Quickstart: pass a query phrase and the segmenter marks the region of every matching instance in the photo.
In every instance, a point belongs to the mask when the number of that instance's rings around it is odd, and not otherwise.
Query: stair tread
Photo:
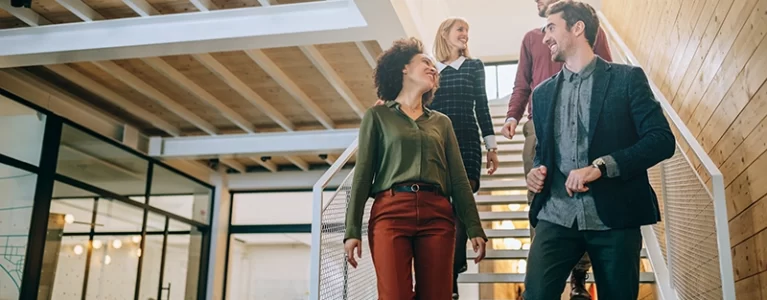
[[[524,229],[485,229],[485,232],[488,238],[508,238],[512,237],[523,238],[530,238],[530,230],[526,228]]]
[[[525,179],[515,179],[509,180],[497,179],[495,180],[483,180],[481,183],[480,188],[506,188],[513,189],[526,188],[527,185]]]
[[[520,154],[499,154],[498,157],[500,163],[504,163],[515,162],[519,163],[523,162],[522,155]],[[487,162],[487,156],[483,156],[482,160],[482,164]]]
[[[499,175],[510,176],[516,175],[520,176],[524,176],[524,168],[522,167],[501,167],[495,170],[497,171],[492,175],[487,175],[487,169],[483,168],[481,172],[482,176],[489,176],[488,179],[489,180],[494,177]]]
[[[458,278],[458,283],[524,283],[525,273],[461,273]],[[654,273],[650,272],[642,272],[640,275],[640,283],[655,283],[655,278]],[[594,276],[590,273],[586,281],[592,283],[594,282]]]
[[[479,212],[480,219],[484,221],[512,220],[528,220],[528,212],[524,211],[516,212],[508,211],[503,212]]]
[[[485,259],[527,259],[529,250],[525,249],[514,250],[508,249],[487,249]],[[467,248],[467,259],[471,260],[475,258],[476,254],[471,248]],[[647,254],[646,249],[643,248],[640,253],[640,257],[647,258]]]
[[[527,204],[528,199],[526,193],[521,195],[479,195],[475,196],[475,201],[478,205],[515,204]]]

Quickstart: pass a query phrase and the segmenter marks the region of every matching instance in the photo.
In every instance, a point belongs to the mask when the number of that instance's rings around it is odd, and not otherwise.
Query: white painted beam
[[[231,135],[185,137],[173,138],[151,137],[149,152],[151,156],[162,158],[211,158],[229,155],[248,156],[283,156],[304,154],[311,155],[341,153],[354,141],[358,134],[358,129],[339,129],[335,130],[322,130],[287,132]]]
[[[144,58],[143,61],[164,76],[192,94],[219,112],[230,121],[248,133],[254,133],[256,130],[253,124],[244,117],[222,102],[203,88],[185,76],[180,72],[161,58],[157,57],[151,58]]]
[[[258,0],[258,1],[261,5],[262,6],[268,6],[275,5],[276,3],[276,1],[274,0]]]
[[[261,50],[246,50],[246,54],[257,64],[298,102],[305,109],[321,123],[325,128],[330,129],[336,128],[335,127],[333,120],[293,81]]]
[[[353,1],[339,0],[324,1],[259,7],[164,15],[147,18],[127,18],[100,22],[60,24],[56,26],[47,26],[0,31],[0,68],[82,61],[93,61],[252,49],[256,46],[262,48],[293,46],[309,44],[356,41],[371,38],[365,19]]]
[[[98,20],[102,20],[105,18],[89,6],[80,0],[56,0],[57,3],[64,7],[71,12],[81,19],[86,22],[92,22]]]
[[[366,109],[356,96],[333,68],[314,46],[303,46],[299,48],[304,54],[313,64],[333,87],[336,91],[350,106],[361,119],[364,115]]]
[[[294,131],[294,124],[278,111],[270,104],[243,82],[235,75],[209,54],[200,54],[198,55],[194,55],[195,59],[203,65],[253,105],[257,107],[266,115],[284,129],[288,131]]]
[[[122,0],[124,4],[125,4],[129,7],[135,12],[142,17],[147,17],[161,14],[150,4],[144,0]]]
[[[363,42],[355,42],[355,44],[358,48],[365,59],[371,68],[374,69],[376,68],[376,60],[373,54],[372,53]]]
[[[115,63],[110,61],[93,62],[97,67],[110,74],[130,87],[152,99],[162,106],[209,134],[213,135],[217,134],[217,130],[213,125],[196,115],[161,92]]]
[[[275,163],[270,160],[267,160],[263,158],[258,158],[252,157],[251,160],[255,162],[271,172],[274,173],[278,171],[278,167]]]
[[[179,136],[181,133],[179,128],[158,117],[154,114],[135,104],[129,100],[106,87],[66,65],[48,65],[47,68],[62,77],[74,83],[84,89],[102,98],[132,115],[141,119],[164,131],[172,136]]]
[[[309,165],[307,162],[300,158],[295,156],[285,156],[285,158],[293,164],[300,169],[304,171],[309,171]]]
[[[0,2],[0,9],[4,10],[23,22],[32,27],[51,24],[51,22],[38,14],[31,9],[25,8],[13,7],[10,3],[10,1],[5,0]],[[8,46],[0,41],[0,45],[3,45],[3,48]]]
[[[325,172],[325,170],[312,170],[307,172],[301,171],[282,171],[274,173],[270,172],[254,172],[243,174],[231,174],[229,177],[229,189],[235,191],[288,190],[311,190],[313,186]],[[329,189],[334,189],[338,187],[349,174],[350,169],[342,169],[337,174],[330,182],[327,187]]]

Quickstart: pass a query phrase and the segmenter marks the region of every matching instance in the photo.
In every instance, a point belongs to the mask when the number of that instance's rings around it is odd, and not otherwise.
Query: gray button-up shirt
[[[588,153],[589,145],[588,136],[593,77],[592,75],[596,66],[596,58],[578,73],[574,73],[563,67],[564,79],[560,86],[558,102],[555,107],[554,130],[554,139],[556,143],[555,160],[556,165],[549,168],[549,176],[552,176],[551,197],[545,204],[537,217],[542,220],[569,228],[577,222],[578,230],[609,230],[610,228],[603,224],[598,215],[593,197],[590,191],[582,193],[576,193],[571,198],[567,193],[565,183],[570,171],[589,166]]]

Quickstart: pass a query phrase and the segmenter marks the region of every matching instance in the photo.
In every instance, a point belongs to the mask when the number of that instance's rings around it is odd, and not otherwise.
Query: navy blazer
[[[611,154],[620,169],[620,176],[615,178],[603,177],[588,185],[595,200],[598,215],[604,224],[613,229],[629,228],[657,223],[661,218],[656,194],[649,182],[647,170],[675,153],[675,138],[665,117],[659,102],[655,99],[644,71],[638,67],[607,62],[597,56],[597,64],[594,73],[590,112],[588,161]],[[561,72],[540,84],[533,92],[533,118],[537,139],[535,164],[548,167],[548,174],[541,192],[536,194],[530,208],[531,225],[536,227],[538,214],[549,197],[551,186],[552,172],[559,171],[555,165],[554,112],[559,99],[558,88],[564,77]]]

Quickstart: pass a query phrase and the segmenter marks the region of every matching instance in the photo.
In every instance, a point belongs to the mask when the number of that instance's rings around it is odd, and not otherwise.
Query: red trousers
[[[376,272],[379,300],[408,300],[412,299],[435,300],[452,300],[452,290],[453,262],[455,243],[455,224],[452,206],[447,198],[435,192],[394,192],[390,190],[378,194],[372,207],[368,232],[371,253]],[[415,292],[413,292],[412,269],[414,261],[415,267]]]

